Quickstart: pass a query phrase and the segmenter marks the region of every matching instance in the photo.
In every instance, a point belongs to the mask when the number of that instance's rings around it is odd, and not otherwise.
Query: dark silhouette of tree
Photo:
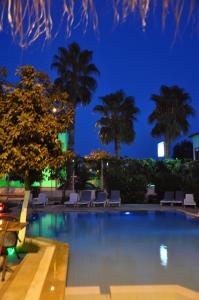
[[[188,141],[189,140],[185,140],[181,142],[176,144],[173,149],[173,156],[174,160],[175,158],[182,159],[193,159],[193,146],[192,142]]]
[[[99,98],[102,102],[102,105],[95,106],[94,111],[101,114],[101,118],[97,121],[96,125],[100,128],[99,132],[99,136],[102,143],[107,144],[114,142],[115,148],[115,154],[117,158],[120,158],[121,147],[121,143],[131,144],[135,137],[134,122],[139,111],[139,110],[135,105],[135,99],[131,96],[126,96],[124,92],[121,90],[111,94],[109,94]]]
[[[177,86],[167,87],[169,86],[161,86],[160,91],[160,95],[155,95],[154,93],[151,97],[151,100],[154,101],[156,106],[154,110],[150,115],[148,119],[150,124],[155,124],[151,132],[153,137],[158,137],[163,136],[165,143],[165,157],[170,159],[170,145],[175,139],[183,134],[187,133],[189,129],[189,125],[188,116],[194,116],[195,112],[189,103],[190,101],[190,95],[181,88]]]
[[[92,62],[93,55],[92,51],[86,50],[81,50],[79,45],[76,43],[72,43],[66,48],[62,47],[58,48],[58,54],[54,55],[53,59],[53,63],[51,64],[51,68],[56,70],[58,75],[55,81],[55,86],[63,91],[68,93],[68,100],[70,104],[74,111],[74,116],[73,121],[70,126],[68,130],[69,135],[68,146],[68,150],[74,151],[75,139],[75,112],[78,105],[88,105],[91,101],[93,92],[96,90],[97,84],[95,77],[100,74],[97,68]],[[71,164],[68,168],[68,177],[71,177],[73,168]]]

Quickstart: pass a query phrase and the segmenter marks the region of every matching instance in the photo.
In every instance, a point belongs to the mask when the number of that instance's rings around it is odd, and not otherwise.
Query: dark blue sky
[[[74,41],[78,42],[82,49],[88,48],[94,52],[93,60],[99,69],[101,74],[98,80],[98,87],[91,103],[88,107],[79,107],[77,111],[76,130],[76,143],[75,148],[77,153],[81,155],[85,155],[96,149],[103,149],[113,152],[113,145],[105,146],[100,143],[98,137],[98,131],[95,125],[98,115],[92,112],[93,107],[98,103],[98,97],[118,90],[123,89],[127,95],[131,95],[135,97],[136,104],[140,109],[140,113],[137,121],[135,125],[136,135],[134,143],[130,146],[122,145],[122,155],[125,155],[136,158],[156,157],[156,150],[157,142],[162,139],[153,139],[150,135],[151,126],[148,125],[147,119],[154,107],[150,97],[151,93],[159,93],[159,89],[162,84],[169,85],[177,85],[184,88],[192,97],[192,105],[196,111],[196,117],[190,120],[190,134],[199,130],[198,118],[199,114],[199,38],[191,25],[187,27],[186,31],[182,30],[174,43],[174,37],[175,27],[171,18],[168,21],[165,31],[162,31],[161,24],[161,17],[156,14],[154,18],[150,17],[148,21],[148,26],[145,32],[142,32],[138,19],[129,18],[127,22],[115,25],[108,10],[104,9],[105,13],[101,12],[102,18],[99,29],[100,32],[98,36],[89,28],[85,34],[82,33],[82,28],[80,27],[73,32],[71,38],[66,39],[64,28],[60,30],[60,35],[43,46],[42,42],[38,41],[29,48],[24,50],[20,49],[16,42],[13,42],[8,34],[4,33],[0,33],[1,49],[0,64],[5,66],[9,69],[10,75],[10,79],[14,80],[12,75],[18,66],[26,64],[30,64],[49,73],[52,79],[56,77],[56,72],[49,70],[53,55],[57,52],[57,47],[62,46],[67,47],[68,44]]]

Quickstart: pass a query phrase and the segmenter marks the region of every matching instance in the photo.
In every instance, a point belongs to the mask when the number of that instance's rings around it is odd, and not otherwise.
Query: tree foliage
[[[96,124],[99,129],[99,136],[102,143],[107,144],[111,143],[113,140],[115,147],[115,153],[117,158],[121,157],[120,156],[120,151],[121,143],[129,144],[133,142],[135,135],[134,126],[134,122],[139,111],[139,110],[135,105],[135,99],[131,96],[126,96],[124,92],[122,90],[100,97],[101,102],[102,100],[102,105],[95,106],[94,111],[100,113],[101,117]]]
[[[58,132],[64,132],[71,122],[73,111],[69,108],[66,110],[66,103],[63,104],[62,110],[65,110],[65,117],[59,119],[52,113],[53,105],[57,95],[52,93],[53,89],[47,74],[37,71],[31,66],[22,66],[15,72],[19,77],[19,82],[14,88],[9,85],[4,85],[2,94],[0,92],[0,175],[11,173],[21,177],[25,183],[26,190],[30,188],[32,175],[41,173],[47,166],[53,169],[59,166],[62,162],[70,156],[70,153],[63,153],[61,149],[61,144],[58,138]]]
[[[176,159],[174,158],[183,159],[193,159],[193,146],[192,142],[188,141],[189,140],[185,140],[181,142],[176,144],[174,147],[173,152],[173,158]]]
[[[190,104],[190,95],[181,88],[177,86],[167,87],[169,86],[161,86],[160,91],[160,95],[153,94],[150,99],[155,102],[155,107],[154,111],[150,114],[149,119],[149,123],[154,124],[154,126],[151,132],[153,137],[158,137],[163,136],[165,140],[166,148],[166,158],[170,158],[170,146],[171,142],[175,140],[175,139],[183,134],[187,133],[189,129],[188,117],[194,115],[194,110]]]
[[[97,82],[96,84],[95,76],[99,74],[97,67],[92,63],[92,59],[93,55],[92,51],[86,50],[81,50],[80,46],[76,43],[71,43],[68,48],[62,47],[58,48],[58,54],[54,55],[53,59],[53,63],[51,64],[51,68],[56,70],[58,75],[55,81],[55,85],[60,89],[68,94],[68,100],[73,107],[75,112],[76,107],[80,104],[84,105],[88,105],[91,101],[93,92],[96,90]],[[69,129],[69,149],[73,151],[74,149],[74,134],[75,118],[75,114],[72,125]]]

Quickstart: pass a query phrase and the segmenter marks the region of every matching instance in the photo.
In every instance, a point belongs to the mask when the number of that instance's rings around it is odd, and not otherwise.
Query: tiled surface
[[[63,300],[65,297],[65,289],[67,269],[68,255],[68,245],[61,243],[57,242],[49,241],[45,239],[31,239],[35,242],[36,241],[40,245],[40,249],[38,253],[34,254],[28,254],[19,266],[17,266],[15,271],[6,281],[0,288],[0,300],[42,300],[46,299],[51,300]]]
[[[65,295],[67,296],[72,295],[82,295],[86,294],[99,295],[100,293],[100,287],[98,286],[94,287],[96,286],[89,286],[85,287],[86,286],[82,287],[67,287],[65,291]]]
[[[177,285],[150,285],[146,286],[142,285],[137,285],[139,286],[133,285],[135,286],[114,286],[110,287],[110,295],[96,295],[95,293],[100,291],[97,287],[79,287],[70,289],[66,288],[66,295],[65,300],[124,300],[199,300],[199,293],[193,291]],[[67,292],[68,289],[68,294]]]
[[[111,299],[109,295],[94,295],[90,294],[92,295],[71,295],[66,297],[65,300],[111,300]],[[122,297],[121,300],[123,300]]]
[[[199,298],[199,293],[196,292],[177,285],[154,285],[144,286],[140,285],[138,286],[116,286],[110,287],[111,295],[111,299],[114,300],[198,300]]]

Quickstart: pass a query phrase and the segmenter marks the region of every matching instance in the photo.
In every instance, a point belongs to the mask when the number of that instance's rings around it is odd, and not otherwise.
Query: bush
[[[149,198],[148,202],[156,203],[162,198],[165,191],[174,191],[181,190],[187,193],[194,193],[195,199],[199,202],[199,161],[177,160],[172,160],[156,161],[152,159],[140,160],[124,159],[126,160],[115,160],[110,162],[105,174],[105,185],[108,192],[115,189],[121,191],[122,203],[140,203],[145,202],[145,196],[147,184],[151,182],[155,185],[155,190],[157,194],[156,200],[153,196],[153,199]]]

